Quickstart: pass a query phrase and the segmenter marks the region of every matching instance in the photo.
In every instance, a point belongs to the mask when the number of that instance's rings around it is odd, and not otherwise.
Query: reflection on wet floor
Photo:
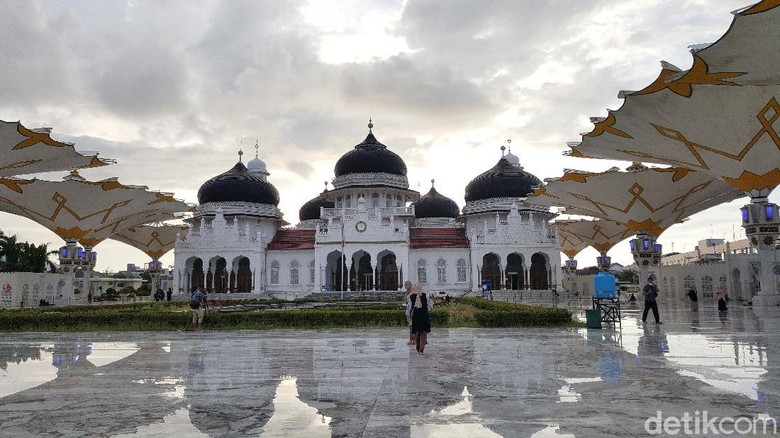
[[[703,311],[696,315],[670,305],[663,306],[664,325],[642,324],[636,311],[625,312],[621,329],[434,329],[424,359],[412,353],[399,330],[349,330],[177,333],[148,333],[141,342],[135,335],[22,334],[0,341],[0,432],[17,436],[51,435],[62,429],[69,435],[130,436],[303,436],[307,438],[335,436],[496,437],[576,437],[641,435],[649,398],[655,408],[678,414],[695,409],[720,410],[718,414],[754,417],[780,411],[780,380],[775,352],[780,334],[780,314],[758,317],[749,309],[736,308],[726,315]]]

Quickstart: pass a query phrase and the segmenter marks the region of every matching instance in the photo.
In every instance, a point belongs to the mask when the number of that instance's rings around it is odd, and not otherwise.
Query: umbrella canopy
[[[25,128],[20,122],[7,122],[0,120],[0,177],[8,177],[16,175],[28,174],[105,166],[115,161],[98,158],[97,153],[93,155],[82,155],[75,150],[72,144],[60,142],[52,139],[48,128],[31,129]]]
[[[121,184],[114,178],[94,182],[84,179],[73,170],[63,181],[49,181],[33,179],[0,178],[0,210],[28,218],[46,227],[65,240],[75,240],[86,247],[91,247],[120,230],[152,221],[160,221],[171,218],[174,213],[187,211],[191,208],[184,202],[174,199],[172,194],[150,191],[145,186],[130,186]]]
[[[634,232],[624,225],[610,220],[563,220],[554,222],[554,225],[558,230],[561,242],[562,252],[568,256],[573,257],[580,251],[589,246],[601,252],[607,252],[618,243],[632,236]]]
[[[615,169],[600,173],[567,170],[562,177],[547,180],[547,184],[536,189],[526,202],[531,205],[565,207],[568,213],[607,219],[623,224],[632,231],[645,233],[657,237],[672,224],[681,222],[689,216],[718,204],[739,198],[743,194],[722,181],[715,180],[705,173],[683,168],[649,168],[636,164],[625,173]]]
[[[174,248],[176,240],[178,234],[185,231],[189,228],[182,225],[162,225],[158,226],[150,225],[140,225],[127,228],[111,236],[111,239],[125,243],[146,253],[150,258],[155,259],[159,258],[169,251]]]
[[[776,43],[780,39],[780,3],[776,1],[765,1],[736,13],[731,27],[723,37],[711,45],[693,49],[693,66],[685,72],[666,62],[657,80],[641,91],[621,93],[625,100],[620,109],[609,112],[608,118],[594,118],[595,126],[591,132],[583,134],[581,144],[570,144],[570,156],[662,163],[706,172],[753,196],[767,196],[780,182],[780,72],[780,54]]]

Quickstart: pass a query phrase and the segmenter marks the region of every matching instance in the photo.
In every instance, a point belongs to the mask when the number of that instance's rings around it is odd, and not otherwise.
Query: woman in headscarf
[[[409,298],[413,304],[412,309],[412,331],[415,335],[415,341],[416,349],[419,355],[424,355],[424,349],[427,342],[427,334],[431,331],[430,322],[429,309],[433,306],[433,301],[429,299],[423,292],[421,283],[415,283],[412,287],[412,292]]]

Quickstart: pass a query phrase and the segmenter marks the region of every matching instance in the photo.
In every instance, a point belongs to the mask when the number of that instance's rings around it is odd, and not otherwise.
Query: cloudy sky
[[[102,157],[118,159],[117,165],[81,172],[90,180],[118,176],[121,182],[174,192],[178,198],[194,203],[201,183],[233,166],[240,147],[252,158],[256,139],[281,198],[280,207],[289,223],[297,222],[299,207],[322,190],[324,181],[332,179],[335,160],[365,138],[369,116],[373,118],[376,137],[406,161],[411,188],[426,192],[435,178],[437,190],[463,206],[464,186],[474,177],[495,164],[508,137],[526,169],[541,178],[559,177],[565,168],[603,171],[617,163],[564,157],[565,143],[590,130],[589,116],[602,116],[621,105],[618,90],[638,90],[656,79],[662,59],[687,69],[692,61],[687,46],[715,41],[730,27],[732,11],[750,4],[745,0],[624,0],[476,1],[471,0],[265,1],[5,1],[0,4],[0,120],[20,121],[27,127],[52,126],[54,139],[73,142],[79,151],[99,151]],[[661,238],[665,251],[692,250],[699,238],[741,237],[738,209],[747,198],[703,213],[669,229]],[[28,220],[0,213],[0,229],[24,240],[62,245],[59,237]],[[145,263],[146,255],[122,244],[107,240],[96,248],[100,255],[99,269],[122,270],[127,262]],[[617,262],[630,263],[627,242],[609,252]],[[595,251],[585,251],[578,256],[581,266],[595,264]],[[172,265],[172,251],[162,261]],[[44,178],[57,179],[63,174],[46,174]]]

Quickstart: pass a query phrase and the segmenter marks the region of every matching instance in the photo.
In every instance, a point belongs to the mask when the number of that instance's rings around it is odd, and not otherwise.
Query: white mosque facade
[[[523,201],[541,181],[523,169],[515,155],[504,153],[496,165],[473,179],[465,189],[465,207],[461,211],[455,202],[441,194],[433,187],[423,196],[409,187],[404,161],[375,138],[370,123],[368,137],[337,160],[331,191],[327,189],[300,208],[298,225],[289,226],[278,209],[279,191],[266,179],[269,174],[264,163],[257,157],[244,165],[241,160],[231,169],[205,182],[197,193],[199,203],[187,233],[178,238],[175,246],[174,289],[183,293],[199,288],[214,293],[290,294],[299,296],[328,291],[399,291],[406,280],[422,283],[428,291],[477,292],[487,280],[493,289],[528,290],[551,290],[559,285],[560,256],[556,231],[548,222],[555,216],[544,208],[523,206]]]

